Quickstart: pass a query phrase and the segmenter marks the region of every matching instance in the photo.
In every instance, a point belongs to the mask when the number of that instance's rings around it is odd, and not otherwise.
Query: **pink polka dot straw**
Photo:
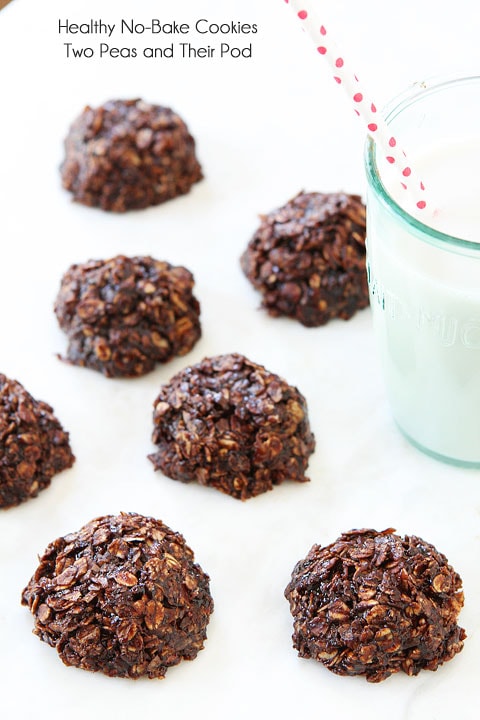
[[[342,87],[352,101],[354,111],[363,121],[369,134],[373,137],[384,153],[386,161],[397,169],[399,181],[413,205],[420,210],[426,208],[427,204],[424,194],[424,185],[408,162],[406,154],[399,144],[378,112],[375,104],[369,97],[360,83],[357,75],[350,70],[342,54],[335,45],[325,27],[318,19],[308,0],[284,0],[293,10],[313,42],[319,55],[325,58],[329,63],[333,72],[333,77],[337,84]]]

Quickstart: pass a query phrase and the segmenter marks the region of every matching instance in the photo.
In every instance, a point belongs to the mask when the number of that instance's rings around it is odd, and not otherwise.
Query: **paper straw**
[[[377,111],[377,107],[360,83],[357,75],[351,71],[343,55],[338,49],[324,25],[320,22],[312,8],[310,0],[284,0],[296,14],[302,25],[317,49],[318,54],[328,61],[333,71],[333,77],[337,84],[342,87],[352,102],[354,111],[364,122],[368,134],[372,136],[381,149],[387,162],[394,167],[397,172],[399,182],[410,197],[413,204],[420,210],[426,209],[427,203],[424,194],[425,186],[407,160],[407,156],[388,126]]]

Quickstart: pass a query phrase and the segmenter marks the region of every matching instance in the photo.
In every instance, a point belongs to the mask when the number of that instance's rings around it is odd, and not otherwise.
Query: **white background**
[[[190,0],[164,1],[15,0],[0,13],[0,371],[21,381],[33,395],[50,403],[69,434],[77,460],[73,469],[58,476],[38,498],[0,514],[0,663],[1,717],[7,718],[166,717],[176,718],[290,718],[295,716],[406,720],[472,719],[478,717],[480,473],[442,465],[412,449],[398,432],[390,416],[372,334],[370,310],[313,330],[286,319],[270,319],[258,308],[260,299],[239,270],[239,257],[258,223],[258,215],[282,204],[300,190],[364,192],[362,161],[364,131],[283,0]],[[31,633],[34,621],[18,599],[47,543],[97,516],[122,510],[154,515],[184,535],[210,577],[215,606],[205,648],[194,661],[169,670],[164,681],[112,679],[63,666],[55,652]],[[399,533],[416,534],[437,545],[463,577],[466,601],[459,620],[469,634],[462,653],[435,673],[423,672],[416,679],[398,675],[376,686],[357,678],[337,677],[317,663],[299,659],[291,646],[291,619],[283,591],[293,567],[315,542],[326,544],[351,527],[397,528]],[[181,368],[210,354],[239,351],[298,386],[307,398],[318,447],[309,467],[310,484],[282,486],[245,504],[205,488],[180,484],[155,473],[146,456],[151,450],[151,407],[160,384]],[[202,307],[203,338],[189,354],[138,380],[108,380],[95,372],[62,364],[56,357],[66,346],[51,309],[62,274],[71,263],[118,254],[146,254],[190,267]],[[114,98],[138,97],[174,108],[189,124],[206,177],[188,195],[152,209],[119,216],[76,205],[60,187],[59,170],[67,126],[87,103],[95,105]],[[479,72],[478,29],[472,17],[477,4],[464,0],[446,5],[437,1],[334,0],[326,9],[325,22],[347,51],[379,106],[413,82],[441,72]],[[138,22],[161,20],[258,23],[259,33],[241,38],[241,45],[253,43],[252,59],[66,60],[58,18],[81,22],[99,18],[110,23],[133,17]],[[162,45],[162,37],[116,38],[111,45]],[[103,37],[76,36],[72,42],[96,47]]]

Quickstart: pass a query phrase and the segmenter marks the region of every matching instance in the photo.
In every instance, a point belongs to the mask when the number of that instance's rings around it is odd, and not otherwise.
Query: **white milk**
[[[402,430],[413,442],[429,452],[457,462],[480,464],[480,248],[473,243],[480,242],[480,140],[451,143],[428,151],[411,161],[425,182],[430,201],[438,210],[428,222],[442,231],[474,242],[463,250],[446,243],[431,244],[425,241],[425,235],[381,207],[370,188],[368,199],[367,235],[369,283],[374,321],[380,341],[388,391],[395,419]],[[397,192],[397,183],[390,178],[387,182],[390,192],[400,203],[402,190]],[[419,215],[423,222],[427,222],[426,215]]]

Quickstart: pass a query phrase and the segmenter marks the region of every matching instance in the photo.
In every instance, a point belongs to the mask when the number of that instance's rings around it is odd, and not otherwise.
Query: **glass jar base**
[[[414,439],[397,423],[396,423],[399,430],[409,443],[424,454],[442,463],[458,467],[466,468],[474,470],[475,469],[480,469],[480,461],[468,461],[450,457],[432,450],[419,443]]]

